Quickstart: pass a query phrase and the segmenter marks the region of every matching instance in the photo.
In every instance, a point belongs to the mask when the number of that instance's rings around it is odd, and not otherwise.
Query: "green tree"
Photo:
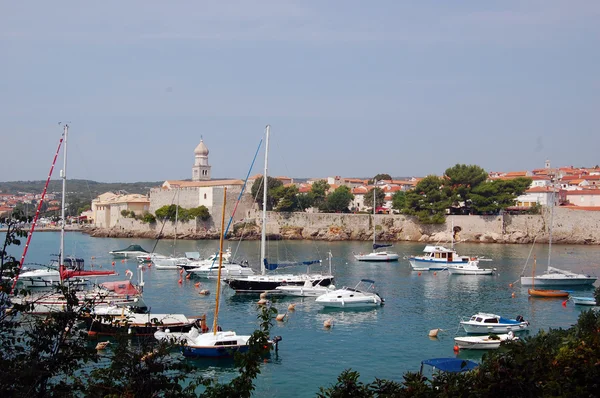
[[[443,223],[445,219],[446,210],[450,207],[451,201],[443,187],[443,180],[436,176],[430,175],[419,181],[415,188],[406,192],[405,199],[406,206],[405,213],[411,215],[416,215],[421,223],[430,224],[436,224]]]
[[[523,177],[509,180],[497,180],[482,183],[472,190],[470,194],[472,210],[478,213],[497,213],[502,209],[515,205],[516,198],[526,191],[530,185],[532,180],[529,178],[521,178]]]
[[[142,217],[142,221],[145,223],[149,223],[151,224],[156,222],[156,217],[152,214],[147,211],[145,211]]]
[[[185,210],[180,206],[174,204],[170,205],[166,205],[159,208],[155,211],[156,218],[159,220],[164,221],[168,220],[173,222],[177,219],[180,219],[180,214],[183,218],[187,217]]]
[[[312,198],[312,206],[317,208],[321,210],[325,208],[325,202],[330,186],[326,180],[321,179],[316,181],[311,185],[311,189],[310,193]]]
[[[298,189],[295,185],[285,186],[282,185],[272,190],[272,194],[275,205],[274,211],[285,212],[292,212],[298,209]]]
[[[392,208],[399,211],[403,211],[406,205],[406,192],[404,191],[397,191],[393,194],[392,199]]]
[[[203,205],[200,206],[195,208],[193,208],[188,210],[187,213],[190,218],[190,219],[194,219],[199,218],[203,221],[206,221],[211,218],[211,217],[210,213],[207,207]]]
[[[450,199],[454,207],[469,207],[470,203],[470,191],[475,188],[488,179],[488,173],[482,168],[475,165],[456,164],[456,165],[445,170],[443,183],[446,194]]]
[[[349,206],[351,202],[354,198],[349,187],[345,186],[340,186],[326,197],[325,208],[330,212],[347,212]]]
[[[269,177],[267,179],[268,184],[267,193],[267,210],[272,210],[276,204],[274,200],[272,194],[272,190],[283,185],[281,181],[275,178]],[[252,186],[251,191],[252,196],[255,200],[262,208],[263,203],[263,177],[261,176],[255,180]]]
[[[301,193],[297,195],[297,207],[299,211],[304,211],[309,208],[314,206],[314,197],[311,192],[307,193]]]
[[[383,181],[383,180],[387,181],[391,181],[392,179],[391,175],[385,173],[381,173],[374,176],[373,179],[369,180],[369,184],[372,184],[377,181]]]
[[[364,205],[369,207],[373,207],[373,196],[375,191],[375,200],[376,204],[375,208],[380,207],[384,204],[385,200],[385,194],[383,190],[381,188],[375,187],[367,192],[364,197]]]

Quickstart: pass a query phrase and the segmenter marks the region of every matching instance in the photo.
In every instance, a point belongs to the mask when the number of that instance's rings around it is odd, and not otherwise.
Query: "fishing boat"
[[[455,264],[447,266],[447,269],[450,274],[457,275],[492,275],[496,270],[495,268],[491,268],[485,269],[479,268],[478,265],[470,261],[466,263]]]
[[[61,215],[60,226],[60,244],[58,257],[58,261],[52,261],[48,267],[21,272],[17,276],[16,280],[24,287],[47,287],[63,283],[64,282],[70,285],[80,285],[88,283],[86,277],[98,277],[103,276],[116,275],[116,271],[84,270],[84,260],[80,258],[69,257],[65,257],[64,250],[66,217],[65,213],[66,205],[67,158],[67,151],[68,133],[69,125],[64,125],[62,145],[64,145],[63,150],[63,168],[60,174],[62,181]],[[36,217],[40,214],[37,211]]]
[[[261,275],[252,275],[226,278],[225,281],[230,287],[238,293],[258,293],[273,290],[282,285],[288,285],[304,286],[307,280],[314,285],[327,286],[333,283],[334,278],[333,275],[314,274],[309,273],[310,265],[322,262],[320,260],[316,260],[296,262],[270,263],[266,256],[266,229],[267,213],[266,209],[267,197],[267,189],[263,189],[263,200],[260,253],[261,259],[260,267],[261,271]],[[266,274],[266,270],[273,271],[279,268],[302,265],[307,266],[307,272],[302,274],[286,274],[272,273]],[[264,185],[268,180],[268,158],[270,126],[266,125],[265,153],[264,170],[263,177]]]
[[[570,299],[574,304],[579,305],[591,306],[595,306],[597,305],[596,301],[594,297],[584,297],[570,296]]]
[[[328,292],[316,298],[316,303],[323,305],[324,307],[347,308],[362,308],[377,307],[384,304],[384,300],[374,291],[375,281],[367,279],[362,279],[354,288],[344,287]]]
[[[515,341],[520,339],[510,332],[505,334],[482,336],[472,336],[456,337],[454,338],[455,344],[460,349],[469,349],[484,350],[495,349],[499,348],[502,342],[509,341]]]
[[[535,275],[534,271],[530,277],[521,276],[520,281],[522,286],[533,286],[534,284],[538,286],[562,287],[579,286],[591,286],[597,279],[597,277],[585,274],[572,272],[567,270],[560,269],[552,266],[552,235],[553,223],[554,205],[555,207],[554,199],[555,191],[553,191],[553,197],[551,205],[550,220],[548,224],[548,255],[547,270],[542,275]]]
[[[186,333],[163,330],[159,330],[154,333],[154,337],[160,341],[175,341],[182,344],[182,352],[184,356],[193,357],[228,357],[233,356],[235,352],[248,352],[250,335],[239,335],[234,331],[223,331],[218,324],[220,289],[221,278],[219,273],[217,277],[216,298],[212,331],[209,330],[205,323],[200,325],[200,327],[192,327],[190,331]],[[221,229],[220,248],[219,253],[223,253],[223,242],[225,231],[224,223],[225,217],[225,206],[223,206]],[[276,345],[281,338],[275,338],[272,344]],[[224,196],[223,203],[226,203],[226,188],[224,188]],[[219,270],[222,263],[222,256],[219,256]]]
[[[109,252],[114,258],[125,258],[123,259],[132,258],[136,258],[139,256],[146,256],[150,254],[149,252],[144,249],[139,245],[134,244],[127,247],[128,248],[114,250]]]
[[[468,320],[461,320],[460,324],[467,333],[481,334],[498,333],[507,333],[510,331],[516,332],[528,329],[530,325],[529,322],[524,320],[522,316],[518,316],[514,319],[510,319],[493,314],[485,313],[477,313],[469,318]]]
[[[549,289],[536,289],[535,286],[536,280],[535,276],[536,262],[536,256],[534,255],[532,275],[532,287],[528,291],[529,296],[534,297],[553,298],[557,298],[568,297],[569,293],[563,290]]]
[[[376,185],[377,181],[374,181],[373,196],[373,242],[372,246],[373,250],[371,253],[362,253],[354,254],[355,259],[358,261],[379,262],[383,262],[398,261],[399,255],[396,253],[384,250],[376,250],[378,249],[393,246],[390,244],[376,244],[376,229],[375,225],[376,205]]]

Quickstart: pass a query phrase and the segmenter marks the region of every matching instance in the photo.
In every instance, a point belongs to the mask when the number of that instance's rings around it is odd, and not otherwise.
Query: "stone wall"
[[[414,217],[399,215],[375,215],[374,221],[378,241],[400,241],[447,242],[451,240],[453,228],[455,232],[454,237],[456,241],[491,243],[531,243],[535,238],[540,243],[549,241],[548,228],[551,214],[546,213],[538,215],[465,216],[449,216],[443,225],[423,225],[418,223]],[[373,240],[373,216],[366,214],[277,213],[269,212],[267,219],[267,234],[271,236],[286,239],[347,240]],[[553,242],[575,244],[600,244],[600,212],[555,208],[553,218]],[[249,200],[238,211],[234,226],[229,232],[235,235],[255,239],[260,237],[261,212],[256,209],[248,210],[254,206]],[[146,224],[130,219],[122,219],[116,227],[110,230],[97,230],[93,233],[97,236],[133,236],[156,237],[160,229],[160,223],[153,225]],[[206,222],[197,222],[179,223],[177,227],[178,237],[194,239],[217,239],[220,221],[219,214],[213,214],[212,219]],[[163,229],[162,237],[172,237],[175,229],[174,223],[168,222]],[[234,206],[234,198],[228,197],[227,210],[228,214]],[[222,206],[218,202],[219,194],[215,193],[215,208]]]

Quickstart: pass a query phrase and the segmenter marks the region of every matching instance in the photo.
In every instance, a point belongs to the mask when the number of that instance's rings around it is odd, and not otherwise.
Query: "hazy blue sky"
[[[0,161],[0,181],[45,179],[61,132],[58,121],[71,121],[68,177],[110,182],[125,182],[190,178],[194,149],[202,135],[209,150],[213,177],[244,178],[266,124],[272,124],[271,174],[295,177],[372,176],[380,172],[400,176],[439,174],[456,163],[477,164],[490,171],[542,168],[547,157],[554,165],[594,166],[600,162],[600,1],[533,0],[529,1],[324,1],[320,0],[206,1],[49,1],[23,2],[3,0],[0,4]],[[262,159],[253,171],[260,172]]]

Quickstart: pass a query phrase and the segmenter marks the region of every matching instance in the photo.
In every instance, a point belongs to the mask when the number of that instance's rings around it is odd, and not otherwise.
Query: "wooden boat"
[[[535,277],[536,260],[536,256],[534,255],[533,267],[532,274],[532,288],[528,289],[529,296],[534,297],[557,298],[568,297],[569,293],[563,290],[549,289],[535,289]]]

